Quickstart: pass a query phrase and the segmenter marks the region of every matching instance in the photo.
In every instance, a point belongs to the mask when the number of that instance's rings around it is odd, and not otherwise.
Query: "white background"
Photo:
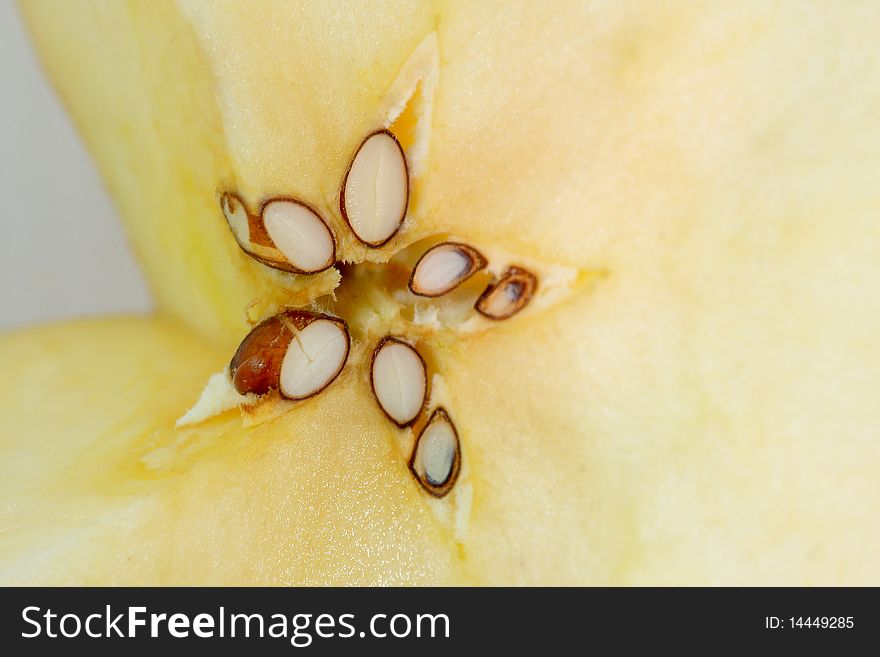
[[[147,310],[151,306],[147,292],[113,208],[90,159],[45,78],[25,32],[14,0],[0,0],[0,120],[0,330],[65,318]]]

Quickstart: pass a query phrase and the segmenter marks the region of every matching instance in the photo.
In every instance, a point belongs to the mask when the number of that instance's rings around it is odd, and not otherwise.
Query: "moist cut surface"
[[[86,320],[13,333],[0,338],[0,358],[11,375],[0,381],[0,580],[5,583],[252,584],[793,584],[877,582],[880,445],[880,363],[875,334],[880,321],[880,238],[876,230],[880,168],[880,66],[874,57],[879,9],[872,3],[804,7],[801,2],[714,4],[499,2],[357,3],[167,0],[138,3],[24,1],[23,14],[51,78],[100,168],[155,297],[156,317]]]

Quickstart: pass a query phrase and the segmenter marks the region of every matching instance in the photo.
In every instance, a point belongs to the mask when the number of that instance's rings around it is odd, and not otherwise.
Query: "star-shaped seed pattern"
[[[303,400],[321,393],[341,374],[347,361],[352,343],[346,318],[299,308],[289,308],[257,324],[243,340],[229,364],[228,373],[235,390],[242,395],[264,396],[276,391],[284,399]],[[449,409],[439,406],[430,408],[432,373],[419,343],[403,334],[385,334],[373,348],[369,385],[377,404],[388,420],[400,429],[415,432],[408,460],[410,471],[428,494],[441,498],[453,490],[461,468],[462,444]],[[221,194],[221,209],[238,244],[245,253],[266,266],[295,274],[310,275],[336,265],[336,238],[330,226],[311,205],[297,198],[272,198],[263,203],[258,213],[251,213],[243,199],[234,192]],[[384,129],[369,134],[356,150],[340,187],[340,213],[355,237],[368,248],[379,248],[388,243],[403,227],[410,199],[409,169],[404,150],[390,130]],[[490,263],[475,246],[458,241],[441,241],[424,250],[409,274],[407,290],[417,297],[435,298],[448,295]],[[472,304],[471,311],[491,320],[506,320],[525,308],[537,290],[538,278],[522,266],[510,266],[499,275],[493,275]]]

